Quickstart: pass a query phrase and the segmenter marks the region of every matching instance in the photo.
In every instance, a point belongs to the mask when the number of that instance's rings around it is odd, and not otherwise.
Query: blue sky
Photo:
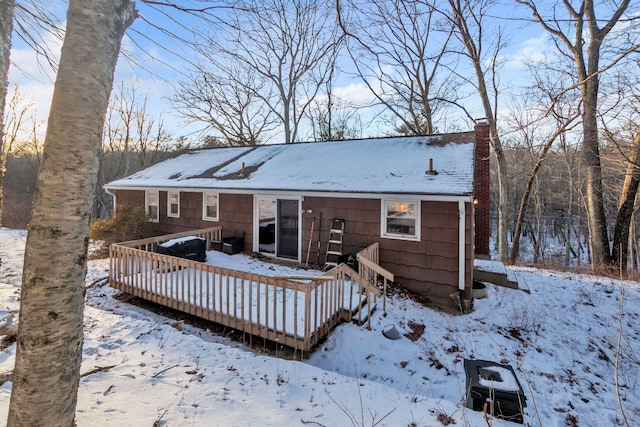
[[[199,127],[187,125],[175,112],[168,99],[172,94],[173,89],[171,83],[183,78],[184,72],[190,68],[189,61],[195,57],[184,44],[166,35],[163,30],[178,34],[185,39],[191,39],[188,29],[202,27],[205,23],[187,15],[170,10],[159,11],[138,2],[141,16],[128,31],[123,42],[123,52],[120,57],[116,74],[116,82],[135,80],[139,94],[149,96],[149,114],[162,115],[166,128],[173,137],[189,134]],[[514,15],[529,16],[528,11],[508,1],[505,6],[495,8],[496,23],[506,28],[508,46],[502,51],[502,57],[505,61],[501,75],[501,85],[504,91],[516,90],[521,83],[526,72],[525,60],[540,57],[553,50],[547,35],[538,25],[510,19]],[[21,93],[34,103],[43,136],[53,87],[54,73],[24,42],[14,36],[11,57],[10,83],[19,85]],[[333,87],[338,95],[355,103],[365,104],[373,98],[361,81],[345,78]],[[475,99],[469,99],[467,104],[472,106],[472,116],[481,118],[483,114]],[[60,16],[64,17],[65,2],[55,1],[49,3]],[[58,53],[61,45],[59,41],[49,37],[47,41],[52,51]],[[381,134],[385,129],[372,127],[367,132]],[[217,10],[218,16],[223,16],[223,12]]]

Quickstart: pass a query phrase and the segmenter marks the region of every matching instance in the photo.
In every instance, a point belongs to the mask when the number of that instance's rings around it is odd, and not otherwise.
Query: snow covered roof
[[[157,164],[106,185],[107,189],[159,188],[236,190],[329,192],[457,195],[468,195],[473,193],[473,160],[475,132],[463,132],[428,136],[394,137],[343,141],[321,142],[243,147],[230,147],[195,150]],[[433,159],[433,170],[437,173],[427,173],[430,168],[430,159]]]

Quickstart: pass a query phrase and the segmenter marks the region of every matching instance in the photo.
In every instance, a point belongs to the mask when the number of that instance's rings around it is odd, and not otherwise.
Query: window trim
[[[180,192],[178,191],[167,191],[167,217],[178,218],[180,217]],[[173,195],[177,195],[177,213],[172,213],[171,210],[172,203],[171,202],[171,196]]]
[[[159,197],[159,190],[145,190],[145,213],[147,217],[148,222],[158,223],[160,214],[159,209],[160,202]],[[150,213],[150,206],[155,206],[156,208],[156,218],[152,217]],[[150,202],[151,197],[150,196],[151,194],[155,195],[155,205],[152,205]]]
[[[203,199],[202,200],[202,219],[206,221],[214,221],[219,222],[219,214],[220,196],[218,192],[203,192],[202,195]],[[216,196],[216,208],[215,217],[207,216],[207,196]]]
[[[381,237],[391,239],[413,241],[421,241],[421,201],[415,199],[411,200],[405,199],[381,199]],[[415,212],[415,233],[412,235],[387,232],[387,205],[390,203],[400,203],[415,204],[416,207]]]

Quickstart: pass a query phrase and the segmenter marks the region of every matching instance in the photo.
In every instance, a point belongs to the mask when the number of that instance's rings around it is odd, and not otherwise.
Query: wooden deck
[[[239,330],[243,332],[305,351],[309,350],[329,334],[332,329],[343,321],[355,321],[362,323],[369,320],[377,298],[383,294],[375,284],[379,275],[385,273],[385,287],[388,274],[377,266],[377,246],[365,249],[361,263],[363,275],[342,264],[320,276],[267,276],[225,268],[155,253],[158,243],[181,237],[194,236],[205,238],[209,249],[212,241],[221,239],[221,227],[205,229],[116,244],[110,246],[110,285],[126,293]]]

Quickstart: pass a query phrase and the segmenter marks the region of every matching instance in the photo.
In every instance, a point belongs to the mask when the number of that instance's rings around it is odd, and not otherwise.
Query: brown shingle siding
[[[376,242],[380,244],[380,265],[395,274],[397,283],[414,292],[430,299],[436,304],[452,308],[454,302],[448,295],[457,291],[459,258],[458,202],[421,201],[421,241],[400,240],[381,237],[381,199],[352,199],[325,197],[315,197],[306,195],[302,203],[301,242],[301,262],[306,263],[312,222],[314,227],[309,256],[309,264],[324,263],[331,218],[341,218],[345,220],[344,253],[349,254],[351,247],[364,247]],[[253,195],[220,193],[219,202],[219,222],[202,220],[202,192],[181,192],[180,207],[180,218],[166,218],[166,192],[160,192],[160,216],[163,233],[168,233],[208,227],[214,225],[222,225],[224,235],[231,234],[236,229],[245,230],[245,251],[253,250]],[[470,298],[472,278],[472,253],[473,247],[471,226],[473,211],[471,203],[466,203],[467,228],[465,249],[467,258],[465,265],[465,284]],[[118,203],[144,203],[144,191],[122,191],[118,190]],[[321,252],[318,258],[318,238],[321,244]]]

